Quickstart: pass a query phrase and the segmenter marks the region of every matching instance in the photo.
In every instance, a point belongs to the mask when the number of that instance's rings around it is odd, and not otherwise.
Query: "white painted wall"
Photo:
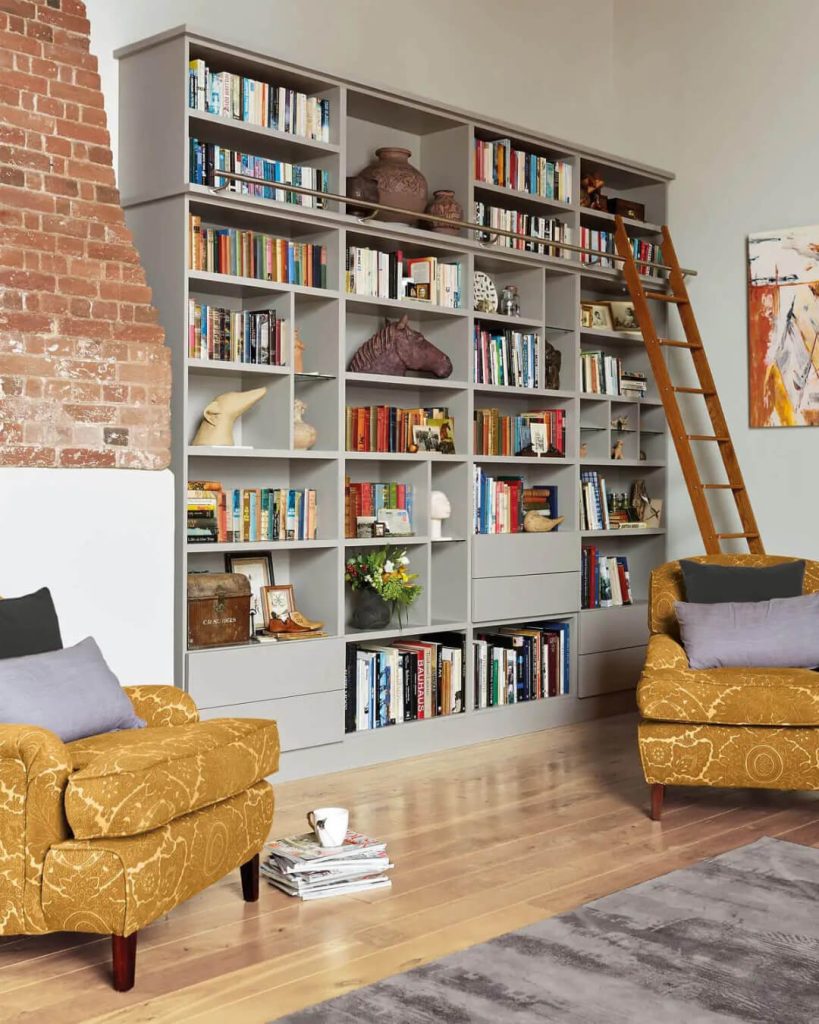
[[[748,233],[775,228],[819,223],[819,141],[812,118],[819,92],[816,39],[819,34],[819,5],[812,0],[693,0],[615,0],[615,73],[620,115],[619,146],[632,157],[672,169],[678,176],[671,189],[670,220],[680,261],[701,271],[691,289],[694,305],[767,551],[819,558],[819,536],[812,521],[819,504],[819,430],[810,428],[752,429],[748,427],[746,279],[746,240]],[[673,454],[669,525],[672,555],[685,555],[703,549]]]
[[[90,635],[95,638],[108,663],[123,684],[171,683],[173,679],[173,478],[170,471],[150,472],[132,470],[0,468],[0,593],[5,597],[19,596],[48,585],[54,599],[65,647]]]

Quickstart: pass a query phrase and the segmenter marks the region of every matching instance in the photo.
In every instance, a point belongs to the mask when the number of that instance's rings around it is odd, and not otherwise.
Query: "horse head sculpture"
[[[353,372],[401,376],[406,375],[408,370],[426,372],[437,378],[450,377],[453,368],[450,358],[420,333],[409,326],[408,316],[404,315],[400,320],[394,321],[387,320],[384,327],[361,345],[350,361],[349,370]]]

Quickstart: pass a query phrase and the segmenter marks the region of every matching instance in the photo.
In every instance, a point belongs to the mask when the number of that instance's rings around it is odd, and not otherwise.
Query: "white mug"
[[[349,817],[348,809],[328,807],[316,809],[307,813],[307,822],[313,830],[320,845],[326,848],[333,848],[342,846],[347,833]]]

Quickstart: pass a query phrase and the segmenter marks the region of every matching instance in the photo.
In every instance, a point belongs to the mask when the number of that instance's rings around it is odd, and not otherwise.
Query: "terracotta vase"
[[[425,212],[452,220],[463,220],[463,208],[456,198],[453,190],[445,189],[434,190],[432,201],[428,205]],[[444,234],[455,235],[460,232],[460,228],[456,225],[451,226],[437,222],[432,222],[428,225],[433,231]]]
[[[303,415],[306,410],[306,405],[302,400],[296,399],[294,406],[294,445],[295,449],[311,449],[317,440],[317,431],[315,427],[303,421]]]
[[[385,205],[396,207],[409,211],[406,215],[394,213],[379,213],[378,220],[416,225],[418,219],[414,215],[425,211],[428,197],[428,188],[425,176],[408,162],[412,151],[399,147],[382,147],[376,150],[376,159],[357,176],[375,179],[378,187],[378,201]]]

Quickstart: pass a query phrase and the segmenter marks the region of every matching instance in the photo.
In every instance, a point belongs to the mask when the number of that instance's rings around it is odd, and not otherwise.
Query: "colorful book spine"
[[[474,327],[473,346],[473,378],[475,383],[533,389],[539,387],[542,352],[542,340],[538,334],[521,332],[510,329],[499,331],[487,330],[478,323]]]
[[[316,540],[318,531],[318,511],[317,492],[313,489],[249,488],[224,488],[217,482],[204,482],[191,481],[187,493],[187,531],[188,543],[255,543],[269,541]]]
[[[492,244],[521,251],[532,252],[570,259],[574,254],[569,250],[562,250],[557,246],[551,246],[539,241],[521,239],[499,234],[493,236],[491,229],[500,229],[554,242],[565,242],[572,243],[572,229],[558,217],[538,216],[521,211],[496,207],[477,200],[475,204],[475,222],[487,227],[487,235]]]
[[[567,161],[531,153],[521,148],[515,148],[510,138],[490,141],[476,139],[474,145],[474,169],[476,181],[483,182],[569,204],[572,202],[572,164]]]
[[[307,207],[323,208],[326,202],[320,198],[287,191],[268,184],[255,184],[222,176],[219,171],[238,173],[272,183],[301,186],[323,192],[329,191],[329,172],[320,168],[306,167],[238,152],[191,137],[189,141],[190,152],[189,157],[190,183],[212,187],[226,185],[228,191],[238,194],[249,195]]]
[[[566,457],[566,414],[564,409],[554,409],[534,411],[513,415],[502,414],[498,408],[483,408],[474,410],[473,427],[473,451],[477,454],[507,456],[543,456],[555,458]]]

